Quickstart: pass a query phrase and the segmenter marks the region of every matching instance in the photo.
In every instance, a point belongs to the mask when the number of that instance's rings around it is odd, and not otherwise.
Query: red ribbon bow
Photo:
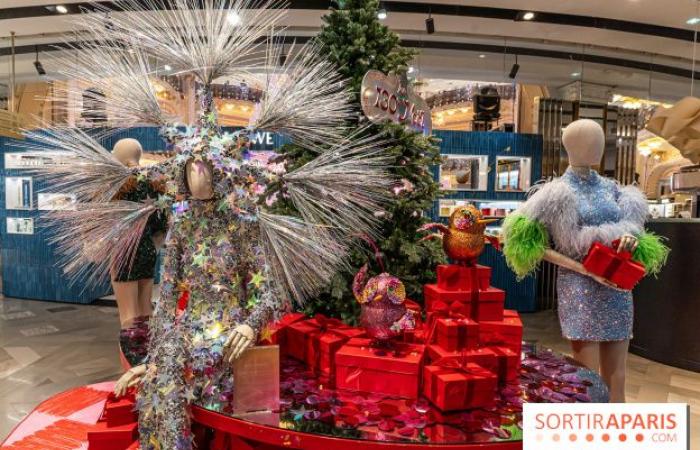
[[[321,332],[322,333],[336,329],[346,329],[350,327],[339,320],[334,318],[330,318],[324,315],[319,313],[314,316],[314,320],[316,321],[316,324]]]
[[[469,363],[465,354],[458,356],[444,357],[430,364],[432,365],[466,374],[470,374],[475,372],[467,367]]]

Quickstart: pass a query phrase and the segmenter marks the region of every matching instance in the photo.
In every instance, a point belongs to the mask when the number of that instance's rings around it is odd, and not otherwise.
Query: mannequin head
[[[138,166],[143,152],[141,144],[135,139],[130,138],[126,138],[118,141],[114,146],[112,153],[117,160],[128,167],[134,167]]]
[[[595,121],[588,119],[580,119],[571,123],[564,129],[562,137],[563,144],[568,155],[570,165],[576,167],[589,167],[600,164],[604,149],[605,143],[605,136],[602,127]]]

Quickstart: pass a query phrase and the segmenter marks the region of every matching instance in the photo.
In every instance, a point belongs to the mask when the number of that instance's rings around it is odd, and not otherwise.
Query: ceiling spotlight
[[[700,23],[700,17],[690,17],[686,22],[686,24],[691,25],[695,25]]]
[[[382,8],[378,10],[377,14],[377,18],[380,20],[384,20],[387,18],[388,14],[385,8]]]
[[[520,66],[517,61],[517,56],[516,54],[515,62],[512,67],[509,74],[509,78],[514,79],[515,79],[519,70]]]
[[[240,24],[241,20],[240,16],[237,12],[232,10],[228,13],[227,18],[227,22],[228,20],[229,24],[234,25],[234,26]]]
[[[165,71],[171,71],[172,69],[172,67],[171,66],[166,64],[167,65],[163,65],[165,66],[163,67]]]
[[[55,8],[58,13],[63,14],[67,14],[68,12],[68,8],[64,5],[56,5],[56,7]]]
[[[435,25],[434,20],[429,14],[429,17],[425,20],[426,30],[428,34],[432,34],[435,33]]]
[[[487,56],[485,54],[479,54],[479,58],[483,59]]]
[[[46,74],[46,72],[42,64],[39,60],[39,55],[38,46],[35,46],[36,55],[36,59],[34,63],[37,73],[41,76],[47,75]]]

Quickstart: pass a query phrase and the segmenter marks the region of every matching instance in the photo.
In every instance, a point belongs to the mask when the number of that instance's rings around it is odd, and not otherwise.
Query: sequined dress
[[[115,282],[127,282],[154,278],[157,255],[157,250],[152,237],[158,233],[165,233],[167,229],[167,216],[161,212],[157,212],[150,217],[147,223],[138,245],[133,262],[130,266],[123,267],[114,277]],[[116,199],[137,202],[141,202],[148,199],[155,200],[162,192],[163,188],[157,184],[145,179],[137,180],[135,176],[132,181],[122,188]]]
[[[578,261],[582,261],[591,245],[597,241],[608,245],[626,233],[637,235],[642,232],[647,209],[645,198],[639,190],[632,186],[622,187],[612,180],[602,177],[594,171],[582,176],[569,168],[563,176],[545,185],[530,198],[518,211],[543,224],[547,229],[556,250]],[[617,341],[632,338],[633,312],[632,292],[612,289],[587,276],[560,268],[557,280],[558,310],[563,336],[569,340],[586,341]]]

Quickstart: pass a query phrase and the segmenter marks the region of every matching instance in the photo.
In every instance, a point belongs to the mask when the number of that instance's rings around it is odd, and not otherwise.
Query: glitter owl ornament
[[[360,323],[370,337],[378,341],[386,341],[400,334],[402,330],[415,328],[415,323],[412,312],[408,311],[404,304],[406,297],[405,287],[400,279],[385,272],[368,279],[368,266],[366,263],[353,278],[353,292],[357,300],[361,305]]]
[[[497,219],[483,219],[481,213],[472,203],[455,209],[450,216],[448,225],[437,223],[430,223],[421,227],[419,231],[437,230],[437,232],[427,236],[423,239],[441,239],[443,243],[443,248],[447,256],[453,261],[458,264],[470,266],[476,264],[477,259],[484,249],[486,239],[498,248],[498,240],[494,237],[485,235],[486,224],[496,221]]]

